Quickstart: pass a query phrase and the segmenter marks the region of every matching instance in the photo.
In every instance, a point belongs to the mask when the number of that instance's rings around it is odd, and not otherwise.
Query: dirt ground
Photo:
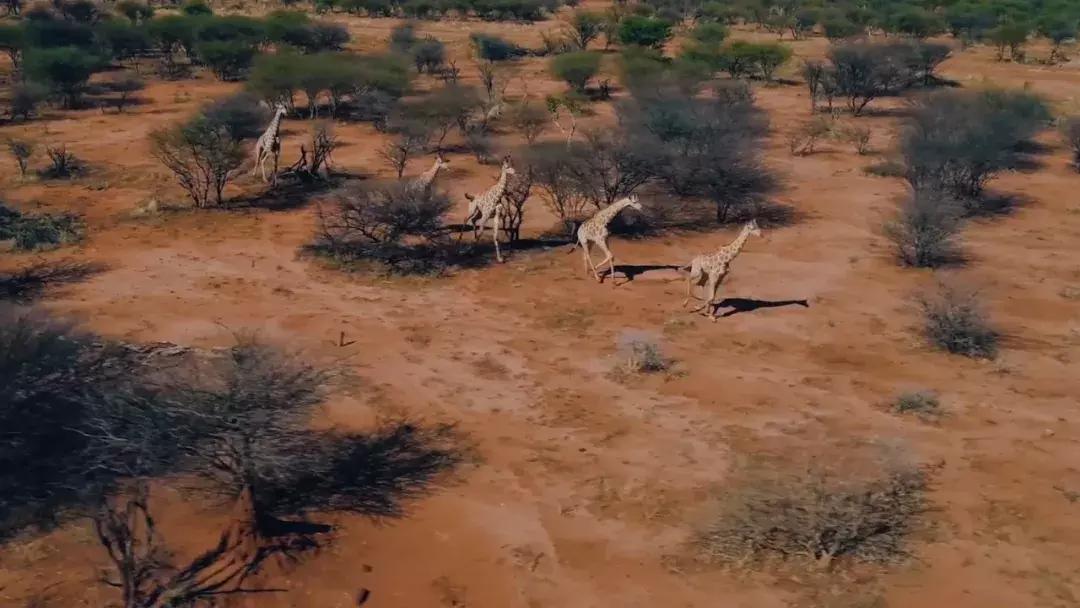
[[[1080,288],[1080,181],[1056,135],[1048,132],[1038,169],[1002,177],[991,188],[1021,195],[1022,204],[1008,216],[974,221],[963,234],[970,265],[956,273],[984,290],[987,306],[1007,337],[998,360],[977,362],[936,352],[922,342],[913,295],[936,281],[933,274],[897,267],[879,226],[906,188],[900,179],[873,177],[862,171],[891,148],[898,120],[886,112],[857,120],[873,130],[872,154],[860,157],[849,143],[829,142],[809,157],[789,155],[786,135],[810,114],[804,86],[756,86],[757,99],[773,121],[766,159],[785,181],[777,200],[797,209],[799,220],[750,241],[721,291],[725,297],[755,300],[759,305],[712,322],[680,310],[684,283],[674,270],[643,271],[617,287],[585,277],[579,257],[558,249],[512,252],[507,263],[438,279],[381,279],[335,271],[297,254],[313,234],[314,208],[169,213],[137,218],[131,212],[151,199],[181,202],[181,193],[149,153],[147,133],[238,87],[204,78],[150,84],[140,105],[125,113],[50,111],[43,121],[0,128],[0,136],[25,133],[40,141],[62,143],[91,166],[91,175],[71,182],[19,182],[13,161],[0,164],[5,199],[22,210],[78,211],[88,220],[88,238],[81,245],[39,255],[5,255],[4,265],[42,258],[100,262],[105,271],[49,293],[40,304],[109,337],[207,346],[227,344],[232,330],[255,329],[267,340],[349,372],[355,381],[327,405],[327,423],[362,428],[381,416],[400,414],[458,424],[479,457],[401,519],[378,522],[339,516],[335,542],[269,581],[283,591],[230,599],[236,606],[327,608],[354,606],[361,587],[372,591],[366,606],[483,608],[713,606],[1067,607],[1080,605],[1080,420],[1080,316],[1075,292]],[[821,577],[734,572],[693,562],[688,544],[737,458],[763,452],[812,455],[817,445],[856,439],[887,445],[936,468],[931,491],[933,529],[916,540],[910,564],[822,583]],[[99,607],[113,596],[96,579],[104,562],[88,528],[75,524],[47,536],[7,546],[0,558],[0,604],[46,587],[57,605]],[[939,72],[965,85],[1031,86],[1061,109],[1074,109],[1080,90],[1080,64],[1052,67],[995,63],[989,48],[955,54]],[[613,242],[618,265],[678,265],[733,238],[732,230]],[[618,338],[629,330],[653,335],[676,362],[672,373],[622,380],[612,376]],[[163,488],[165,537],[184,550],[205,546],[225,513],[200,510]],[[369,125],[337,124],[336,166],[373,176],[391,175],[377,153],[382,140]],[[487,29],[535,46],[551,22],[535,26],[436,21],[420,28],[448,43],[470,81],[476,73],[465,59],[468,32]],[[935,389],[950,414],[936,426],[886,413],[881,406],[902,390]],[[494,183],[498,169],[457,153],[441,181],[464,215],[464,195]],[[540,96],[558,89],[541,58],[522,61],[507,94]],[[363,49],[381,46],[396,21],[343,18]],[[293,119],[285,123],[284,161],[290,163],[309,124]],[[554,222],[536,199],[529,203],[525,234],[535,234]],[[792,42],[799,57],[821,54],[824,40]],[[229,194],[256,192],[260,185],[246,174]],[[409,166],[412,175],[431,164],[429,155]]]

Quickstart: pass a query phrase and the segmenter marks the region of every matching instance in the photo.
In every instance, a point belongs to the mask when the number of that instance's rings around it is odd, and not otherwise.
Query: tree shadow
[[[783,300],[773,301],[748,298],[726,298],[718,302],[714,307],[717,311],[722,308],[732,308],[718,316],[723,317],[727,317],[742,313],[754,311],[765,308],[772,308],[792,306],[799,306],[805,308],[809,308],[808,300],[804,299]]]
[[[10,272],[0,272],[0,300],[10,300],[18,302],[27,302],[37,298],[50,287],[81,282],[108,269],[104,265],[90,262],[80,262],[68,260],[53,262],[38,262]]]
[[[331,464],[318,472],[287,480],[279,486],[257,488],[255,498],[262,511],[275,517],[289,517],[318,512],[346,512],[377,518],[397,518],[406,515],[406,502],[430,493],[440,476],[459,465],[468,451],[460,434],[450,425],[424,426],[407,421],[395,421],[384,425],[369,433],[312,432],[312,446]],[[307,530],[309,534],[325,532],[328,527],[303,521],[274,520],[277,530],[289,533]]]
[[[330,191],[339,185],[341,177],[333,174],[329,180],[309,180],[286,178],[280,178],[278,185],[253,195],[234,198],[227,202],[226,208],[232,209],[247,208],[262,209],[274,211],[283,211],[295,209],[305,206],[314,198]]]

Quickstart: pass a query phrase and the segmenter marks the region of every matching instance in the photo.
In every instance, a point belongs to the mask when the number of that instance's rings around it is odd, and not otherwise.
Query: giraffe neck
[[[597,217],[605,226],[613,220],[615,216],[630,204],[628,199],[624,199],[612,204],[598,213]]]
[[[269,139],[275,138],[278,136],[280,128],[280,124],[282,117],[282,113],[276,113],[263,136]]]
[[[441,163],[437,160],[433,166],[427,171],[423,174],[423,178],[426,183],[431,183],[436,177],[438,173],[441,168]]]
[[[499,200],[504,192],[508,178],[508,174],[504,168],[501,173],[498,181],[490,191],[493,202]]]
[[[726,252],[733,258],[738,255],[745,244],[750,234],[750,230],[748,228],[744,227],[736,239],[722,249]]]

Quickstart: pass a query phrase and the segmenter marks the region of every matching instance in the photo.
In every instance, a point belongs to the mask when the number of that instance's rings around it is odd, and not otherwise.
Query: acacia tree
[[[731,211],[757,202],[775,187],[776,181],[760,159],[761,141],[768,129],[766,116],[754,106],[749,90],[742,86],[718,86],[710,100],[671,91],[626,102],[621,110],[625,128],[633,132],[634,148],[644,155],[643,161],[667,189],[678,195],[704,198],[715,204],[716,222],[721,223],[731,220]]]
[[[151,154],[170,170],[197,208],[223,204],[223,188],[234,176],[245,157],[238,143],[224,127],[201,115],[188,123],[154,131],[151,135]]]
[[[566,38],[579,50],[586,50],[589,44],[604,32],[604,15],[594,12],[580,10],[575,12],[569,21],[565,34]]]
[[[571,147],[572,165],[572,174],[578,185],[578,189],[582,196],[599,209],[608,206],[617,200],[633,193],[653,176],[653,167],[647,157],[639,152],[637,144],[625,129],[618,129],[608,132],[596,130],[585,131],[583,141]]]

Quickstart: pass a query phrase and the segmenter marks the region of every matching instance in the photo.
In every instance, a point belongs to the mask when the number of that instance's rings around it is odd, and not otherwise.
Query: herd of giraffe
[[[720,284],[728,274],[732,263],[741,251],[750,236],[761,236],[761,231],[755,219],[744,226],[735,240],[713,252],[696,256],[688,265],[682,266],[679,270],[688,272],[684,308],[692,298],[699,299],[704,303],[691,311],[696,312],[708,309],[707,315],[715,323],[718,309],[717,292]],[[604,278],[600,271],[606,263],[609,267],[608,275],[615,286],[615,257],[608,245],[610,223],[627,207],[642,211],[642,206],[634,194],[621,199],[602,209],[579,225],[571,251],[582,247],[586,274],[591,273],[597,281],[602,283]],[[516,174],[508,155],[503,160],[499,177],[494,185],[478,195],[464,194],[469,203],[465,225],[470,226],[477,241],[482,235],[488,222],[492,223],[494,248],[499,262],[504,262],[499,245],[499,233],[506,211],[505,195],[509,176]],[[287,111],[283,106],[277,105],[270,124],[255,144],[255,164],[252,175],[260,171],[263,181],[267,181],[265,165],[268,160],[273,159],[272,181],[276,180],[281,145],[280,136],[280,124]],[[449,166],[449,162],[438,152],[432,167],[408,182],[408,188],[423,191],[429,191],[440,171]],[[606,256],[598,264],[593,262],[592,253],[594,245]],[[693,292],[693,287],[704,287],[703,298],[697,298]]]

